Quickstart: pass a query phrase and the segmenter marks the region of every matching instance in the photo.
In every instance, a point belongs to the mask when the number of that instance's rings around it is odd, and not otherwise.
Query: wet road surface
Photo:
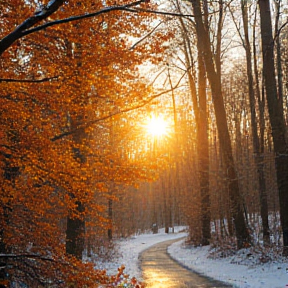
[[[173,243],[180,240],[178,239],[174,240],[171,240],[159,243],[149,248],[141,253],[140,258],[140,266],[142,270],[144,280],[147,285],[146,288],[217,288],[224,288],[233,287],[231,285],[205,277],[188,269],[181,265],[176,261],[171,258],[167,252],[167,248]]]

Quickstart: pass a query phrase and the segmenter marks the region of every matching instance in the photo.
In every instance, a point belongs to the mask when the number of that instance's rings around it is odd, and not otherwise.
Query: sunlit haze
[[[162,117],[158,116],[157,117],[153,115],[153,116],[150,117],[147,122],[146,127],[148,133],[153,136],[159,136],[157,137],[167,134],[168,130],[168,124]]]

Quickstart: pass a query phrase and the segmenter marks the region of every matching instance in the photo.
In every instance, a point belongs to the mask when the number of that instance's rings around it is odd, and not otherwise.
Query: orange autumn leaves
[[[152,166],[146,161],[129,161],[125,150],[129,150],[129,143],[121,141],[124,132],[132,128],[128,121],[123,121],[120,127],[112,118],[98,122],[97,119],[128,108],[148,97],[147,83],[140,77],[138,66],[152,55],[143,54],[143,48],[130,50],[126,35],[138,37],[146,33],[146,29],[153,17],[140,17],[136,14],[114,12],[99,17],[57,25],[19,39],[1,56],[0,85],[1,89],[0,106],[0,175],[2,184],[0,192],[0,216],[2,241],[6,243],[8,251],[16,254],[31,253],[43,258],[36,261],[41,275],[50,280],[64,279],[66,274],[72,284],[78,282],[77,287],[84,287],[89,279],[90,286],[93,281],[102,281],[102,272],[93,276],[93,271],[77,262],[78,268],[71,271],[65,268],[76,260],[67,259],[65,253],[65,231],[66,219],[69,210],[73,217],[83,219],[94,219],[88,224],[98,226],[103,230],[109,225],[106,214],[110,185],[137,185],[139,181],[148,177]],[[37,9],[42,9],[32,1],[17,0],[12,6],[10,1],[1,1],[3,9],[0,15],[0,37],[3,38]],[[101,1],[67,1],[57,12],[49,17],[49,21],[92,12],[103,8]],[[30,284],[40,275],[29,276],[27,268],[30,259],[18,260],[11,266],[10,274],[14,274]],[[87,208],[82,214],[76,209],[78,200]],[[44,268],[45,260],[51,263]],[[23,264],[17,268],[17,261]],[[125,1],[116,1],[120,5]],[[133,285],[138,285],[133,279]]]

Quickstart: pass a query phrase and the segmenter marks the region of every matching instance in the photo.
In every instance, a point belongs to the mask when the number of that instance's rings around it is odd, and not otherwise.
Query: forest
[[[284,256],[288,256],[288,77],[288,0],[138,0],[104,0],[100,1],[82,0],[0,0],[0,180],[0,287],[110,287],[115,287],[115,282],[120,276],[125,278],[131,287],[141,287],[136,278],[128,278],[120,266],[118,275],[107,275],[106,270],[94,270],[91,259],[105,257],[114,249],[114,240],[135,234],[164,227],[167,234],[172,232],[175,225],[186,225],[189,229],[189,242],[193,245],[213,245],[235,250],[253,246],[276,250]]]

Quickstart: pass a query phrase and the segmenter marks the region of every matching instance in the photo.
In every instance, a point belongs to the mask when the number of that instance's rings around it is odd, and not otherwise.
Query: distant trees
[[[231,136],[233,132],[226,132],[228,138],[224,141],[221,136],[225,126],[222,118],[225,112],[230,113],[227,104],[232,102],[227,97],[224,102],[226,108],[224,111],[224,106],[219,104],[216,95],[221,95],[221,83],[223,83],[225,76],[221,79],[221,73],[222,69],[219,64],[221,61],[221,44],[218,42],[221,41],[221,31],[218,29],[222,29],[221,18],[224,12],[222,1],[218,1],[218,4],[212,5],[205,1],[200,2],[196,1],[190,1],[193,8],[196,27],[195,32],[198,28],[198,41],[203,41],[204,53],[206,61],[205,64],[208,78],[211,86],[211,90],[215,112],[218,133],[220,144],[220,152],[223,158],[223,162],[226,166],[225,170],[228,172],[230,168],[227,170],[227,159],[231,159],[232,163],[235,161],[235,156],[231,156],[236,152],[232,152],[233,145],[231,148],[227,148],[229,135]],[[256,85],[255,87],[254,85],[252,59],[250,44],[250,40],[248,32],[248,15],[247,17],[248,4],[243,1],[242,4],[242,22],[241,27],[244,27],[243,44],[246,52],[247,76],[247,89],[249,97],[248,100],[250,104],[250,115],[249,120],[251,124],[251,131],[253,147],[256,158],[255,159],[257,167],[259,183],[257,186],[260,191],[260,202],[263,230],[263,235],[265,243],[269,243],[268,209],[265,183],[263,155],[264,151],[263,146],[263,139],[264,120],[263,103],[260,98],[258,68],[255,59],[254,62],[254,69]],[[272,129],[273,140],[275,152],[279,149],[278,154],[282,156],[285,155],[285,132],[286,130],[283,118],[283,110],[281,93],[282,87],[277,88],[275,74],[273,44],[274,42],[272,34],[272,25],[267,14],[270,10],[270,5],[269,1],[259,1],[262,36],[263,70],[263,81],[266,93],[268,108]],[[238,247],[242,247],[238,239],[245,239],[243,242],[249,242],[249,234],[246,225],[250,225],[247,214],[247,208],[245,203],[245,199],[249,194],[241,192],[241,187],[237,193],[236,185],[232,190],[228,183],[228,192],[231,198],[231,205],[232,218],[234,221],[238,243]],[[281,208],[282,203],[286,203],[285,196],[288,193],[281,192],[285,185],[287,176],[284,177],[282,173],[286,174],[287,168],[287,164],[284,164],[286,158],[276,156],[276,164],[279,160],[281,163],[276,165],[277,177],[283,179],[278,184],[280,191],[280,206]],[[217,16],[218,22],[217,27],[212,27],[212,21],[205,20],[205,15],[207,15],[217,6],[218,12]],[[285,254],[285,233],[286,229],[285,227],[286,211],[285,213],[282,207],[280,210],[283,231],[284,249]],[[216,43],[215,46],[214,55],[206,49],[210,46],[210,39],[215,39]],[[230,9],[235,9],[236,13],[240,11],[231,1]],[[231,151],[227,154],[231,155],[225,160],[223,153],[225,154],[226,148]],[[240,175],[240,171],[236,173],[235,169],[232,183],[237,178],[236,175]],[[218,115],[218,110],[221,105],[223,107],[222,112]],[[260,125],[257,128],[256,115],[258,116]],[[250,10],[257,7],[250,4],[249,8]],[[242,129],[240,123],[235,122],[236,125],[240,125],[238,129]],[[240,211],[237,217],[234,213],[235,211]],[[235,121],[240,118],[242,115],[236,116]],[[257,57],[255,49],[254,50],[254,58]],[[234,98],[234,101],[239,101],[240,99]],[[218,119],[222,119],[221,126]],[[279,12],[278,15],[276,21],[279,21]],[[263,11],[265,10],[266,16],[264,17]],[[243,217],[245,211],[246,221]],[[279,11],[279,3],[276,3],[278,8]],[[234,203],[237,198],[238,204]],[[243,104],[246,103],[245,96]],[[257,94],[254,94],[254,88],[257,93]],[[257,103],[255,99],[256,95],[257,95]],[[237,230],[237,220],[239,225]],[[238,69],[237,74],[241,73]],[[230,117],[229,113],[227,119],[231,118]],[[243,204],[244,209],[240,208]],[[202,17],[203,21],[199,21]],[[256,112],[256,108],[260,109]],[[254,14],[257,15],[257,10]],[[275,89],[272,91],[272,86]],[[279,177],[278,173],[282,174]],[[213,68],[214,65],[217,69]],[[256,41],[254,36],[254,42]],[[258,133],[260,133],[260,139]],[[239,29],[238,25],[236,28]]]
[[[208,128],[209,168],[206,179],[209,184],[210,209],[211,221],[208,226],[213,240],[225,241],[236,236],[240,247],[253,242],[252,235],[257,235],[257,241],[269,245],[278,244],[283,240],[285,254],[285,219],[287,213],[278,204],[286,203],[284,189],[286,181],[281,175],[287,171],[285,161],[285,141],[287,113],[287,100],[285,96],[287,92],[287,85],[283,85],[287,68],[287,49],[281,44],[286,42],[286,23],[279,10],[286,8],[277,1],[268,4],[263,1],[258,3],[245,1],[224,3],[224,1],[184,1],[170,1],[169,8],[179,14],[193,16],[167,20],[167,29],[173,26],[174,40],[170,42],[169,52],[162,57],[168,62],[171,75],[176,79],[185,70],[187,74],[186,81],[176,95],[178,143],[178,155],[182,155],[182,160],[177,159],[180,183],[177,201],[189,224],[191,241],[199,244],[204,235],[203,216],[199,204],[205,198],[199,194],[203,186],[199,178],[194,176],[206,172],[197,163],[197,159],[205,159],[204,154],[196,149],[195,143],[201,143],[195,137],[198,133],[197,125],[204,125],[204,121],[198,121],[198,103],[190,95],[198,95],[197,85],[207,77],[209,84],[205,92],[206,109]],[[205,68],[206,73],[199,78],[201,65],[201,54],[206,56]],[[270,13],[268,8],[274,4],[276,8],[270,23],[268,15],[263,16],[262,12]],[[277,218],[281,214],[282,237],[278,235]],[[197,47],[204,39],[203,52]],[[158,182],[157,193],[165,193],[164,188],[159,190],[160,185]],[[234,168],[226,170],[230,160]],[[277,79],[273,83],[274,89],[272,94],[271,79]],[[280,193],[278,198],[276,186],[280,186]],[[271,76],[265,76],[267,66]],[[222,95],[223,104],[216,95]],[[265,36],[264,43],[261,39],[261,32]],[[274,151],[276,155],[276,167],[274,163]],[[224,150],[230,151],[225,157]],[[260,50],[264,56],[259,57]],[[201,84],[200,88],[204,89],[205,85]],[[277,44],[274,50],[272,44]],[[167,79],[165,85],[169,87]],[[162,181],[167,182],[163,176]],[[274,114],[276,119],[272,120]],[[208,201],[203,202],[208,205]]]

